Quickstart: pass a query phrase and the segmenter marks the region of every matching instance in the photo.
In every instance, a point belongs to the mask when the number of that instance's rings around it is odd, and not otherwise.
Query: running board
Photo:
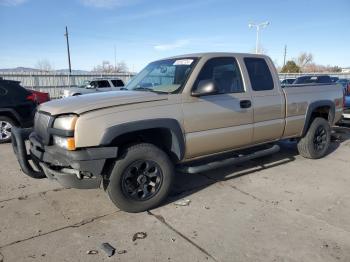
[[[210,162],[203,164],[191,166],[181,166],[177,169],[179,172],[191,174],[199,173],[214,169],[236,164],[251,160],[257,158],[276,153],[280,150],[280,146],[278,145],[273,145],[271,148],[260,150],[250,154],[243,155],[239,155],[239,156],[226,159],[212,162]]]

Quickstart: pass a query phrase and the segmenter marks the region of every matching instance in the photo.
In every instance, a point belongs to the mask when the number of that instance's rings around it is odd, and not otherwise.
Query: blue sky
[[[179,54],[208,51],[253,52],[255,47],[255,31],[248,28],[248,22],[260,22],[268,20],[271,24],[262,32],[261,43],[266,52],[277,64],[282,65],[284,44],[288,47],[287,59],[295,57],[302,51],[311,52],[316,63],[344,66],[350,66],[350,0],[319,1],[313,0],[247,1],[221,0],[158,0],[7,0],[0,0],[0,69],[19,66],[34,67],[39,60],[46,59],[57,69],[67,68],[67,60],[64,33],[65,24],[69,26],[72,65],[73,69],[89,70],[104,60],[108,60],[114,63],[114,46],[116,46],[118,61],[125,61],[130,69],[139,70],[150,61],[160,58]]]

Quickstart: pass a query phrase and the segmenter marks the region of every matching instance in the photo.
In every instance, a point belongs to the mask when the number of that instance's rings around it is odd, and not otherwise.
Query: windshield
[[[86,86],[90,84],[90,81],[89,80],[85,80],[77,87],[82,88],[86,88]]]
[[[173,93],[179,90],[185,83],[190,73],[195,65],[196,59],[194,58],[183,58],[179,59],[172,59],[164,60],[153,62],[148,65],[129,82],[124,88],[130,90],[144,91],[148,91],[164,93]]]

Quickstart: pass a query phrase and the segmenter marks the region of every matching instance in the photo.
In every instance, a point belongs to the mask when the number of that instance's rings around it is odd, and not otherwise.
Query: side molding
[[[159,118],[157,119],[153,119],[143,120],[125,123],[107,128],[105,132],[102,137],[101,144],[103,146],[107,146],[111,144],[114,139],[120,136],[128,133],[150,129],[155,129],[157,128],[169,130],[171,135],[171,146],[170,151],[176,155],[179,160],[183,159],[185,151],[185,143],[183,133],[180,125],[178,121],[174,119],[166,118]]]

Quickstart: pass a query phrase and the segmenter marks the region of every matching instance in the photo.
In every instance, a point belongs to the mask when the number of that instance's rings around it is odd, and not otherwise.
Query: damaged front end
[[[99,188],[103,178],[102,173],[107,159],[117,158],[118,148],[114,147],[105,147],[78,149],[74,151],[70,151],[53,144],[45,145],[43,141],[39,138],[34,130],[30,128],[25,129],[13,127],[12,132],[13,136],[12,141],[13,149],[23,172],[30,177],[38,179],[47,177],[58,182],[63,186],[69,188],[78,188],[82,189]],[[29,150],[27,150],[27,146],[26,141],[29,141]],[[50,140],[50,133],[48,133],[48,140]]]

